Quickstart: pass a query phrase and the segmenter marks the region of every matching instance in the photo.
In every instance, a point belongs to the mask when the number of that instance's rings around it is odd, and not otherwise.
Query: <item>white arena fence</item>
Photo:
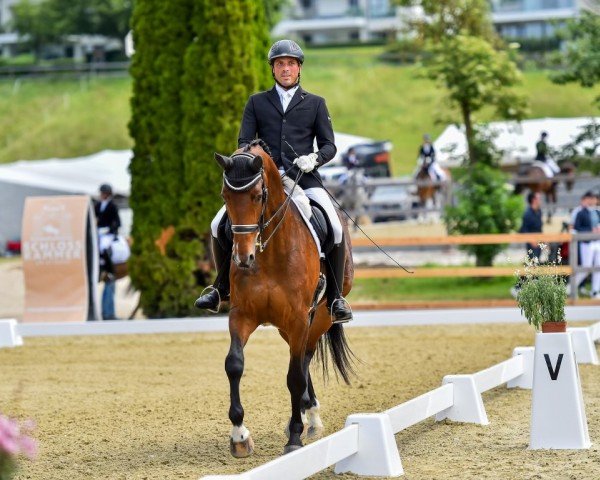
[[[355,414],[348,417],[345,428],[300,449],[244,473],[233,475],[216,475],[204,476],[201,480],[271,480],[283,478],[293,480],[306,478],[334,465],[336,473],[350,472],[358,475],[381,476],[399,476],[404,473],[395,441],[395,434],[435,415],[437,421],[448,418],[453,421],[486,425],[488,421],[481,394],[506,383],[508,388],[533,388],[534,347],[517,347],[513,352],[512,358],[473,374],[465,375],[449,375],[444,377],[442,386],[379,414]],[[594,341],[600,340],[600,322],[588,327],[568,328],[578,363],[599,364]]]
[[[474,374],[460,375],[447,375],[443,380],[442,386],[381,413],[354,414],[349,416],[343,429],[297,450],[244,473],[233,475],[214,475],[201,477],[205,480],[239,480],[304,479],[334,465],[336,473],[350,472],[358,475],[381,476],[399,476],[404,474],[394,435],[399,432],[435,415],[437,421],[447,419],[454,421],[485,425],[489,423],[481,394],[506,383],[508,388],[533,388],[534,347],[516,347],[511,358]],[[158,320],[94,322],[63,324],[21,324],[13,320],[0,320],[0,347],[23,346],[23,337],[44,336],[203,332],[227,330],[226,316],[191,320]],[[359,312],[353,326],[422,325],[436,323],[488,323],[500,321],[493,311],[502,310],[504,322],[524,321],[515,309],[484,309],[478,313],[471,310],[449,310],[447,315],[438,310],[423,312]],[[600,337],[600,322],[587,327],[568,328],[573,344],[573,349],[578,363],[599,364],[595,343]],[[596,307],[571,307],[566,316],[572,320],[588,320],[599,315]],[[428,315],[420,318],[418,314]]]

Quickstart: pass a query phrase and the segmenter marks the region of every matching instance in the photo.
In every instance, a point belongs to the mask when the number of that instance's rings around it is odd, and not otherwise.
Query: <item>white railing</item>
[[[378,414],[350,415],[344,429],[289,454],[278,458],[245,473],[221,476],[217,475],[205,476],[201,480],[269,480],[282,478],[300,480],[336,464],[336,473],[350,472],[358,475],[391,476],[401,475],[403,471],[393,435],[435,415],[437,420],[448,418],[457,421],[484,424],[488,423],[480,394],[506,383],[508,387],[531,388],[533,372],[533,347],[519,347],[514,350],[512,358],[470,375],[451,375],[444,377],[442,386],[413,399]],[[573,337],[582,340],[579,345],[574,341],[575,354],[579,363],[598,363],[594,342],[600,339],[600,322],[588,327],[570,328]],[[387,423],[387,428],[374,428],[364,419]],[[378,447],[375,455],[372,448],[367,454],[367,445],[376,443]],[[390,437],[381,439],[373,436]],[[583,344],[587,340],[591,345]]]

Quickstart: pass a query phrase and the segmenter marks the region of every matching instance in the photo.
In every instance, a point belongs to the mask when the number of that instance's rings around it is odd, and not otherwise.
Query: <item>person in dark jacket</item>
[[[530,192],[527,197],[528,205],[522,219],[522,224],[519,233],[541,233],[543,225],[541,206],[541,198],[539,193]],[[541,248],[538,244],[526,243],[527,254],[531,258],[536,258],[539,260],[541,253]]]
[[[575,217],[573,225],[573,233],[592,233],[595,227],[596,215],[594,210],[595,196],[594,192],[588,191],[582,196],[581,203],[581,207]],[[592,267],[594,263],[595,247],[594,241],[582,241],[578,241],[580,263],[582,267]],[[575,278],[575,284],[577,288],[589,274],[586,272],[578,272]],[[592,295],[595,294],[593,287],[592,288]]]
[[[547,165],[549,169],[546,173],[551,177],[552,177],[556,174],[560,173],[560,168],[553,159],[549,156],[549,148],[547,142],[548,133],[544,131],[541,134],[540,138],[536,144],[536,155],[535,160],[542,162]]]
[[[245,107],[238,139],[238,147],[245,147],[258,137],[266,142],[271,152],[271,156],[279,169],[293,179],[302,171],[299,184],[309,198],[319,204],[326,213],[332,226],[335,246],[327,256],[327,292],[328,306],[335,322],[345,322],[352,319],[351,309],[341,294],[343,284],[345,261],[345,248],[342,225],[327,193],[322,186],[318,168],[331,160],[337,152],[331,118],[324,99],[306,91],[299,85],[304,56],[300,47],[292,40],[282,40],[273,44],[269,51],[268,56],[275,84],[271,90],[251,95]],[[219,273],[211,291],[196,300],[195,305],[199,308],[216,310],[221,300],[229,294],[229,269],[231,253],[222,246],[228,242],[218,241],[219,225],[225,213],[223,207],[211,224],[213,236],[213,249],[216,266]],[[314,151],[315,139],[318,150]]]
[[[541,198],[539,193],[530,192],[527,197],[528,206],[523,215],[521,227],[518,233],[541,233],[543,225],[541,206]],[[535,259],[539,262],[541,254],[541,248],[538,243],[526,243],[526,251],[527,255],[531,260]],[[511,288],[511,293],[515,299],[523,281],[523,277],[520,277],[515,286]]]
[[[118,231],[121,225],[118,209],[113,200],[113,193],[111,185],[107,184],[102,184],[99,189],[100,199],[94,206],[99,236],[99,248],[101,268],[101,273],[104,280],[104,287],[102,295],[102,317],[106,320],[111,320],[116,319],[115,306],[114,300],[116,284],[115,280],[111,246],[113,241],[117,239]]]

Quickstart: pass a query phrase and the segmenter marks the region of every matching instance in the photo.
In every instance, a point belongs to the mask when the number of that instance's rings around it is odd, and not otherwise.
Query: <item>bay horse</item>
[[[545,194],[546,203],[548,207],[547,216],[547,224],[551,223],[552,217],[556,208],[557,202],[557,186],[558,182],[552,177],[548,177],[543,168],[534,164],[533,163],[524,172],[520,171],[516,178],[518,181],[515,186],[515,193],[519,194],[526,190],[536,193],[541,193]],[[574,184],[574,176],[576,172],[576,166],[571,162],[562,162],[560,165],[560,174],[568,176],[564,180],[567,191],[571,191]]]
[[[417,195],[419,199],[419,205],[421,209],[429,208],[431,206],[436,207],[438,194],[443,192],[447,188],[448,188],[452,178],[449,170],[444,168],[442,169],[446,174],[446,179],[443,184],[433,182],[428,170],[428,166],[423,162],[414,178],[417,184]],[[427,212],[423,214],[426,216]],[[421,212],[419,216],[421,219]]]
[[[290,355],[287,383],[291,398],[291,417],[286,431],[289,439],[283,450],[287,453],[302,447],[301,435],[304,429],[303,412],[308,420],[307,437],[316,437],[322,433],[323,427],[319,414],[319,407],[308,367],[314,355],[322,362],[324,375],[327,375],[328,351],[332,358],[335,371],[348,383],[352,369],[352,355],[341,324],[333,324],[324,301],[315,300],[315,293],[321,277],[321,263],[316,244],[294,203],[286,196],[279,171],[269,154],[267,144],[257,139],[246,147],[237,150],[229,157],[215,153],[215,159],[224,171],[222,194],[233,234],[232,262],[230,272],[230,310],[229,314],[230,348],[225,361],[225,368],[230,384],[230,402],[229,417],[232,424],[230,451],[234,457],[246,457],[253,453],[254,445],[250,432],[244,425],[244,411],[240,398],[240,382],[244,369],[244,348],[250,336],[259,325],[272,324],[288,344]],[[344,296],[351,290],[353,277],[352,258],[347,223],[343,221],[346,244],[346,266],[343,290]]]

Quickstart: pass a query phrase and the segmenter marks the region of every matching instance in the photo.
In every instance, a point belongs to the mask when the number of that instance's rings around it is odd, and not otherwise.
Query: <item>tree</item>
[[[43,46],[56,41],[61,38],[61,33],[57,25],[56,11],[52,9],[50,4],[46,1],[38,2],[30,0],[22,0],[11,7],[13,16],[12,27],[22,36],[27,37],[27,43],[33,51],[36,59],[40,59]]]
[[[485,107],[494,107],[498,116],[507,119],[521,120],[526,110],[526,99],[512,88],[521,81],[520,73],[506,52],[494,50],[490,43],[478,37],[458,34],[429,47],[430,55],[425,61],[426,75],[441,84],[447,91],[450,105],[459,109],[465,128],[469,154],[469,162],[474,163],[478,160],[475,149],[474,114]]]
[[[98,34],[123,40],[130,28],[129,24],[131,19],[132,5],[131,0],[44,0],[40,1],[22,0],[12,7],[13,15],[13,27],[22,35],[26,35],[38,59],[43,46],[59,41],[65,36],[75,34]]]
[[[130,131],[135,141],[134,156],[131,163],[132,183],[131,203],[134,213],[132,258],[130,270],[134,286],[141,291],[141,306],[148,317],[178,317],[195,313],[193,303],[200,291],[199,263],[204,260],[210,222],[222,203],[220,192],[222,172],[213,158],[214,152],[231,153],[236,147],[241,114],[248,96],[265,83],[269,71],[266,59],[268,37],[262,4],[247,0],[232,0],[217,6],[212,0],[181,0],[166,2],[155,0],[137,0],[132,20],[136,52],[131,62],[134,85]]]
[[[550,76],[553,81],[560,84],[565,84],[571,82],[578,82],[582,87],[591,88],[600,82],[600,16],[585,10],[579,18],[570,22],[566,31],[566,47],[561,55],[563,70]],[[596,100],[600,107],[600,95]]]
[[[484,0],[398,0],[399,4],[406,6],[421,6],[425,16],[417,21],[418,30],[425,44],[424,72],[427,77],[436,81],[449,92],[447,99],[450,106],[458,109],[465,127],[469,153],[469,162],[473,163],[477,161],[474,145],[474,115],[485,106],[495,107],[497,115],[506,119],[521,120],[526,110],[526,99],[512,89],[520,82],[520,73],[508,54],[503,48],[503,44],[494,31],[490,18],[488,2]]]
[[[481,130],[476,129],[474,133],[474,148],[480,160],[478,163],[469,165],[457,174],[461,186],[456,195],[456,204],[446,208],[444,219],[449,234],[509,233],[518,227],[523,211],[523,201],[521,196],[513,194],[511,189],[507,188],[507,176],[496,168],[501,154],[494,146],[492,142],[492,137]],[[506,248],[506,245],[466,245],[459,248],[476,256],[476,266],[491,266],[496,255]]]

